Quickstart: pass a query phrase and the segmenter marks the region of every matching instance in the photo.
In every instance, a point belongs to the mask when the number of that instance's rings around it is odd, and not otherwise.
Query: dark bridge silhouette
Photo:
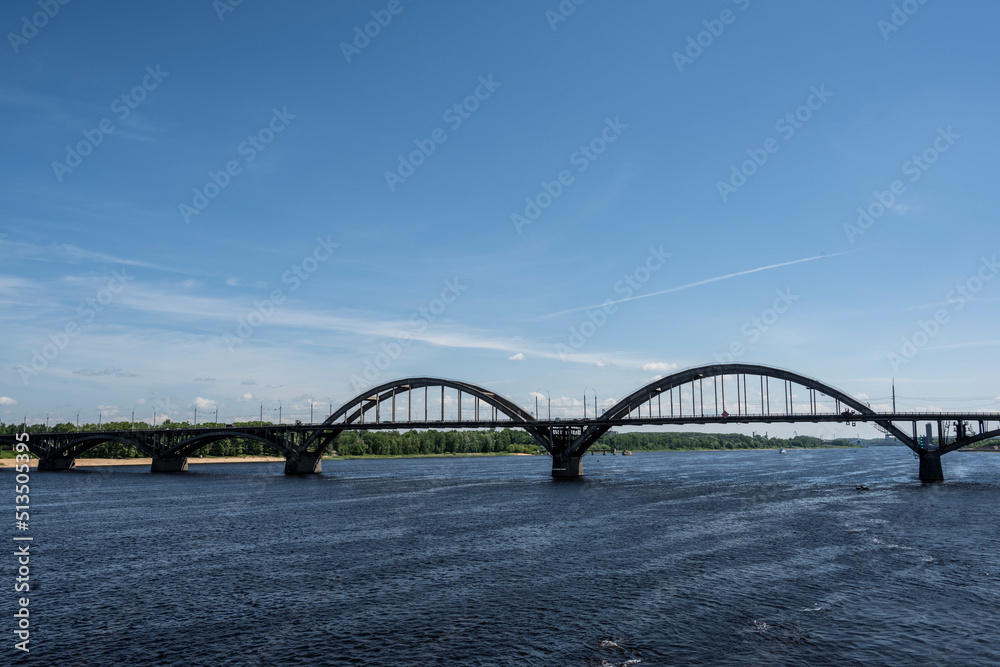
[[[919,478],[926,482],[943,481],[941,455],[1000,434],[1000,413],[942,412],[878,412],[851,396],[817,380],[790,371],[762,365],[734,363],[709,365],[682,370],[647,384],[592,418],[543,419],[499,394],[470,383],[440,378],[420,377],[395,380],[362,392],[318,424],[273,425],[32,434],[28,447],[39,459],[39,470],[65,470],[75,468],[75,459],[93,447],[112,441],[131,446],[151,457],[153,472],[185,471],[188,457],[216,441],[229,438],[245,438],[260,441],[286,459],[285,474],[320,473],[322,455],[334,448],[337,438],[346,430],[521,427],[551,454],[553,478],[576,478],[582,475],[582,457],[599,438],[613,427],[646,425],[859,422],[869,422],[909,447],[919,459]],[[13,443],[13,435],[2,439]]]

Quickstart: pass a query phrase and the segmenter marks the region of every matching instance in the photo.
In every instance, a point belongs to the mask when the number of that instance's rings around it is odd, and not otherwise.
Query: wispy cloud
[[[94,262],[122,266],[129,266],[153,269],[159,271],[187,274],[188,272],[137,259],[117,256],[90,250],[66,243],[44,246],[18,241],[12,241],[8,239],[4,241],[6,254],[19,258],[40,261],[56,261],[74,263]]]

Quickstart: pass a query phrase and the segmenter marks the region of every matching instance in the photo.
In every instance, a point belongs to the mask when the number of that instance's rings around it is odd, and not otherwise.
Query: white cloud
[[[612,363],[602,359],[601,359],[597,361],[596,361],[594,365],[599,368],[603,368],[610,367],[613,365]]]
[[[522,353],[517,353],[509,357],[510,362],[511,361],[522,361],[526,359],[525,355]]]
[[[242,401],[249,401],[253,399],[253,395],[251,393],[247,392],[242,395],[240,399]]]
[[[212,382],[216,381],[215,378],[209,377],[201,378],[203,377],[196,377],[195,376],[194,381],[199,382]]]
[[[73,374],[90,377],[99,376],[132,377],[137,377],[137,374],[123,371],[123,370],[109,366],[100,371],[88,368],[73,371]]]
[[[668,362],[650,362],[643,364],[642,369],[644,371],[669,371],[677,368],[677,364]]]
[[[198,397],[194,400],[193,404],[196,408],[203,409],[214,408],[218,405],[214,400],[208,399],[202,397]]]
[[[5,396],[0,396],[0,405],[18,405],[18,400]]]

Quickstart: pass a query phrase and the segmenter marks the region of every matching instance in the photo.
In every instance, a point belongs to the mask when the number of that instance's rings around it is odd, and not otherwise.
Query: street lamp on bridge
[[[589,388],[585,389],[584,400],[584,419],[588,418],[587,417],[587,395],[589,391],[594,391],[594,416],[595,420],[598,416],[597,399],[597,393],[595,388]]]
[[[535,391],[535,415],[536,419],[540,417],[538,409],[538,397],[541,392]],[[547,389],[545,392],[548,398],[548,418],[551,422],[551,397]]]

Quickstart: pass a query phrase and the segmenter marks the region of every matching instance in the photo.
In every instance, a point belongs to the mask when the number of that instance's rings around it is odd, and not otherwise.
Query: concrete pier
[[[563,457],[553,456],[552,469],[552,477],[556,479],[575,479],[583,476],[582,467],[582,459],[578,456],[575,457],[571,456]]]
[[[317,455],[304,454],[296,457],[286,459],[285,471],[285,475],[318,474],[322,472],[322,457]]]
[[[940,454],[936,452],[926,452],[920,456],[919,467],[919,477],[922,482],[929,483],[943,482],[944,480]]]
[[[49,459],[43,458],[39,459],[37,469],[41,471],[70,470],[75,469],[75,458],[62,457],[62,458]]]
[[[156,473],[161,472],[188,472],[188,457],[153,457],[150,471]]]

